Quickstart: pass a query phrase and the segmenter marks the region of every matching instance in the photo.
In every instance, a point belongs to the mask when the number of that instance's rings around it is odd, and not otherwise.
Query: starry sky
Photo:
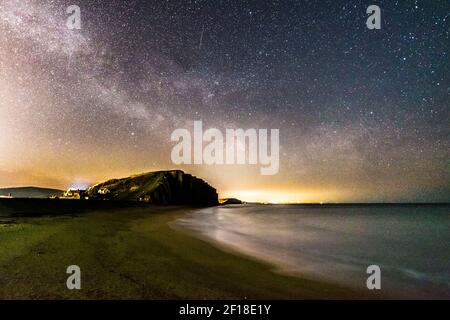
[[[450,0],[359,1],[271,1],[173,0],[121,1],[0,0],[0,187],[30,185],[62,188],[87,186],[105,179],[154,170],[181,169],[203,178],[219,190],[220,197],[233,196],[250,201],[285,202],[341,202],[450,201]],[[194,120],[202,120],[205,128],[280,129],[280,169],[276,176],[261,176],[258,165],[174,165],[169,157],[172,148],[171,133],[178,128],[191,128]],[[372,3],[381,7],[381,30],[368,30],[366,8]],[[68,30],[66,8],[73,4],[80,6],[82,23],[80,30]]]

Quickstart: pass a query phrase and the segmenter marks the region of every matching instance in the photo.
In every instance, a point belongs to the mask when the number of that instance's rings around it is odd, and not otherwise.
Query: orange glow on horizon
[[[219,194],[220,198],[237,198],[246,202],[256,202],[265,203],[282,204],[305,203],[318,203],[335,202],[345,196],[344,192],[312,190],[311,191],[275,190],[237,190],[235,191],[229,191]]]

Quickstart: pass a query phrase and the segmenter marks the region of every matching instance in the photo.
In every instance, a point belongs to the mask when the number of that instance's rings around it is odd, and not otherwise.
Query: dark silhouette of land
[[[60,196],[65,192],[57,189],[28,186],[24,187],[0,188],[0,196],[10,196],[18,198],[47,198],[51,196]]]

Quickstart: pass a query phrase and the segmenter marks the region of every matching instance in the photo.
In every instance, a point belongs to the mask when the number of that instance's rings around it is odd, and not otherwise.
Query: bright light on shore
[[[74,182],[70,185],[69,189],[74,190],[85,190],[89,187],[89,183],[85,182],[77,181],[79,182]]]

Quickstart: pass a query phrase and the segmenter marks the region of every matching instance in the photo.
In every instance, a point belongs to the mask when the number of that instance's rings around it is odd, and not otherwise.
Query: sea
[[[320,281],[324,281],[359,290],[368,290],[367,281],[374,271],[368,267],[374,265],[379,267],[379,285],[382,295],[386,297],[406,299],[450,299],[450,205],[416,204],[375,204],[327,205],[257,205],[245,204],[223,206],[200,209],[190,213],[178,221],[179,224],[197,232],[205,238],[234,251],[271,263],[274,267],[274,272],[286,273]],[[371,278],[370,283],[374,284],[374,278]]]

